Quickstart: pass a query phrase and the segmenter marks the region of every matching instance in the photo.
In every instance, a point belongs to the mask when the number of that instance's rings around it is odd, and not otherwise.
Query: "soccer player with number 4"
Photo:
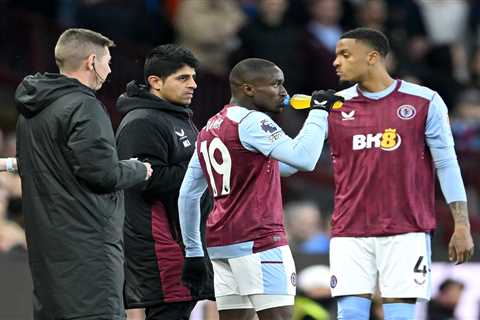
[[[388,40],[381,32],[364,27],[343,33],[336,47],[336,57],[333,64],[341,81],[349,82],[355,85],[338,93],[346,99],[340,108],[334,108],[328,118],[328,138],[332,153],[335,185],[335,206],[332,219],[330,251],[331,283],[332,294],[338,300],[338,319],[369,319],[371,298],[378,283],[383,301],[385,320],[396,319],[400,320],[415,319],[415,303],[418,299],[429,300],[431,291],[430,284],[431,261],[430,234],[435,228],[435,169],[444,196],[451,209],[455,227],[449,246],[449,259],[457,264],[465,262],[473,255],[474,247],[471,236],[465,191],[454,148],[446,105],[436,92],[420,85],[394,79],[387,72],[385,61],[389,48]]]
[[[256,311],[260,320],[274,319],[281,320],[291,319],[295,293],[296,278],[294,262],[286,239],[281,195],[280,176],[294,174],[297,170],[308,171],[313,170],[321,152],[327,124],[326,119],[334,103],[344,99],[329,91],[317,91],[312,94],[312,108],[300,133],[293,139],[287,136],[268,114],[281,112],[287,93],[283,85],[284,79],[282,71],[270,61],[252,58],[244,60],[237,64],[230,72],[231,102],[209,120],[207,124],[199,133],[196,144],[196,151],[191,160],[180,190],[179,210],[182,235],[186,250],[186,258],[183,273],[183,281],[190,286],[199,286],[205,278],[205,253],[202,249],[200,231],[200,198],[208,185],[215,198],[213,211],[209,214],[206,233],[208,250],[214,269],[214,282],[217,305],[221,320],[244,319]]]

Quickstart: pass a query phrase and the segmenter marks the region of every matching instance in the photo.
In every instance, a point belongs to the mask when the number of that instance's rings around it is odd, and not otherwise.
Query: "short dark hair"
[[[339,39],[357,39],[364,42],[378,52],[384,57],[388,54],[390,50],[390,46],[389,41],[385,34],[379,31],[374,29],[361,27],[362,28],[357,28],[346,32],[341,35]]]
[[[116,43],[101,34],[88,29],[76,28],[71,28],[63,32],[60,36],[55,47],[55,57],[56,63],[60,71],[68,71],[77,70],[80,66],[83,60],[93,53],[100,53],[99,49],[114,47]]]
[[[231,85],[240,85],[246,82],[251,82],[261,77],[265,77],[266,73],[266,70],[271,69],[277,67],[274,63],[268,60],[257,58],[248,58],[241,61],[234,66],[231,71],[229,76],[229,80]]]
[[[144,67],[144,76],[145,82],[148,86],[148,76],[154,75],[164,79],[174,73],[179,69],[186,65],[196,69],[199,62],[190,50],[186,48],[173,44],[164,44],[156,47],[149,52],[146,57]]]

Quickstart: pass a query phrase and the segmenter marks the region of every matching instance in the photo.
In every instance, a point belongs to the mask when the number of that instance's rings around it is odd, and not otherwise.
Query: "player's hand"
[[[336,93],[334,90],[330,89],[328,90],[322,90],[314,91],[312,94],[311,105],[311,109],[319,109],[324,110],[328,112],[330,112],[335,103],[339,102],[340,103],[344,102],[344,98],[340,96],[335,94]]]
[[[206,262],[205,257],[186,257],[184,261],[183,269],[182,274],[182,280],[185,286],[192,288],[199,288],[203,285],[207,278],[208,271]]]
[[[453,234],[450,240],[448,249],[449,255],[449,259],[451,262],[455,262],[455,264],[460,264],[465,262],[469,260],[473,256],[474,250],[474,245],[469,226],[456,226]]]
[[[147,180],[152,176],[153,172],[153,170],[150,163],[146,162],[143,162],[143,163],[147,169],[147,174],[145,180]]]

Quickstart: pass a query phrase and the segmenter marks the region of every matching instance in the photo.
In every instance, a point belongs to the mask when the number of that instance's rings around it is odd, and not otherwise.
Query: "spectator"
[[[357,11],[358,15],[359,25],[370,28],[385,32],[387,17],[387,3],[383,0],[364,0],[359,6]]]
[[[151,43],[161,43],[173,41],[173,29],[168,17],[166,6],[161,0],[146,0],[136,1],[114,0],[57,0],[58,4],[58,24],[63,27],[73,27],[77,25],[82,25],[109,34],[116,39],[128,40],[129,42],[138,44]]]
[[[301,41],[301,48],[299,49],[301,54],[300,65],[304,73],[304,80],[301,87],[306,92],[310,92],[319,88],[339,88],[338,80],[335,73],[332,63],[335,57],[335,44],[342,32],[342,28],[340,24],[340,20],[342,16],[342,6],[340,1],[336,0],[311,0],[309,3],[309,12],[311,16],[303,37]]]
[[[467,0],[449,1],[438,1],[420,0],[417,2],[424,18],[427,34],[431,44],[431,48],[426,57],[426,61],[432,73],[424,80],[426,85],[434,87],[442,96],[447,104],[452,106],[456,100],[456,93],[461,90],[460,85],[468,80],[467,33],[468,14],[470,6]],[[445,24],[447,18],[449,23]]]
[[[240,29],[245,22],[246,17],[238,5],[234,0],[184,0],[178,6],[174,24],[175,29],[178,37],[177,42],[184,47],[189,48],[198,59],[200,70],[205,70],[211,73],[219,75],[223,75],[227,74],[228,67],[228,58],[231,52],[238,47],[239,43],[237,35]]]
[[[391,41],[392,51],[395,52],[400,69],[409,69],[413,68],[412,63],[416,70],[422,66],[425,57],[430,47],[430,43],[427,38],[424,21],[420,8],[415,0],[386,0],[387,20],[385,21],[387,29],[386,31]]]
[[[136,33],[141,25],[147,20],[144,16],[140,16],[140,5],[144,3],[140,1],[116,0],[78,0],[76,4],[68,3],[64,4],[68,12],[72,7],[76,7],[74,12],[75,22],[73,26],[80,25],[109,35],[120,41],[128,40],[133,42],[137,38]]]
[[[289,0],[260,0],[257,5],[257,14],[240,32],[241,47],[235,57],[235,64],[239,61],[249,57],[256,57],[270,60],[278,65],[285,72],[286,84],[291,91],[298,92],[301,88],[301,82],[303,78],[302,70],[298,68],[299,58],[299,43],[300,29],[290,21],[288,14]]]
[[[455,310],[458,304],[465,286],[462,282],[451,279],[445,279],[440,285],[439,290],[435,297],[428,303],[427,316],[427,320],[450,320],[459,319],[455,317]]]
[[[325,229],[325,224],[322,220],[322,215],[316,203],[303,201],[305,202],[290,202],[285,207],[285,212],[287,233],[289,237],[289,243],[292,247],[293,252],[297,251],[306,254],[328,254],[329,244],[329,237],[328,233]]]
[[[366,0],[361,3],[358,7],[357,16],[360,26],[369,28],[381,31],[388,35],[389,35],[389,31],[387,23],[388,19],[388,14],[387,3],[383,0]],[[391,73],[395,73],[397,65],[396,53],[390,52],[387,58],[387,68]]]
[[[468,89],[470,90],[465,90],[460,94],[460,98],[455,108],[454,116],[452,119],[452,129],[456,143],[457,150],[471,155],[480,154],[480,89]]]

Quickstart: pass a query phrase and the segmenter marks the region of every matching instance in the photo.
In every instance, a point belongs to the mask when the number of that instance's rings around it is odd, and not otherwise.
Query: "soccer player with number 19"
[[[343,33],[336,47],[336,57],[333,64],[341,81],[352,82],[353,86],[339,93],[346,99],[341,108],[333,109],[328,118],[328,137],[333,160],[335,187],[335,206],[332,219],[332,237],[330,246],[331,282],[332,295],[338,299],[338,319],[369,319],[371,297],[378,282],[383,302],[385,320],[400,320],[415,319],[415,302],[419,299],[429,300],[430,296],[430,274],[431,270],[430,235],[436,226],[434,202],[435,169],[444,196],[450,208],[456,225],[449,246],[449,259],[457,264],[467,261],[473,254],[474,248],[470,230],[465,191],[455,152],[445,103],[437,93],[423,86],[392,78],[386,70],[385,59],[389,49],[388,39],[381,32],[364,27]]]
[[[244,319],[256,311],[260,320],[284,320],[291,319],[296,279],[294,263],[285,234],[280,184],[280,175],[289,175],[299,170],[312,171],[321,153],[327,123],[326,118],[335,102],[344,99],[329,91],[317,91],[313,93],[312,108],[300,133],[293,139],[287,136],[267,113],[278,113],[283,107],[283,101],[287,94],[283,85],[284,77],[282,71],[270,61],[259,59],[246,59],[237,64],[231,71],[230,80],[232,102],[211,118],[198,135],[195,152],[190,162],[180,191],[179,210],[182,235],[186,250],[186,256],[183,274],[184,282],[191,286],[197,286],[202,282],[205,274],[204,254],[200,239],[200,221],[199,200],[208,185],[214,196],[214,208],[207,221],[206,235],[209,255],[213,263],[215,294],[221,320]]]

